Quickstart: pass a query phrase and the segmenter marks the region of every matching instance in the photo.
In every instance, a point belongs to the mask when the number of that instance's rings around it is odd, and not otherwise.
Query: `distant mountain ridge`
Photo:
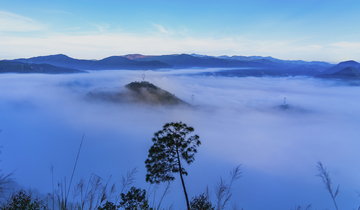
[[[178,55],[168,55],[152,56],[134,59],[137,61],[158,61],[169,64],[175,67],[176,68],[190,68],[194,67],[203,68],[213,68],[220,67],[224,68],[245,67],[251,67],[255,66],[251,63],[242,61],[229,60],[217,58],[209,57],[205,57],[201,58],[192,56],[187,54],[182,54]]]
[[[139,54],[129,54],[122,56],[131,60],[135,60],[135,59],[147,57],[151,57],[152,56],[148,56]]]
[[[330,79],[334,79],[351,80],[360,80],[360,70],[353,67],[347,67],[343,69],[342,69],[339,71],[335,72],[331,74],[327,74],[317,75],[318,78]]]
[[[79,70],[142,70],[174,69],[193,68],[224,68],[224,71],[219,71],[212,75],[233,76],[312,76],[336,73],[348,67],[360,70],[360,64],[355,61],[345,61],[335,65],[320,61],[284,60],[271,57],[255,56],[213,56],[194,54],[151,55],[131,54],[120,56],[112,56],[99,60],[75,59],[63,54],[56,54],[58,55],[41,56],[29,58],[23,58],[12,60],[5,60],[2,62],[18,62],[15,66],[2,64],[2,72],[19,72],[20,62],[24,65],[32,65],[35,69],[45,69],[44,65],[51,65],[46,67],[46,69],[53,69],[53,73],[58,72],[71,72],[75,73]],[[32,70],[23,67],[24,72]],[[330,76],[318,77],[321,78],[333,78]],[[42,67],[36,67],[36,65],[43,65]],[[58,71],[54,68],[58,66]],[[349,74],[354,76],[357,74]]]
[[[85,73],[85,71],[70,68],[60,67],[44,63],[42,64],[32,64],[24,63],[16,61],[9,61],[3,60],[1,61],[0,62],[0,73],[44,73],[51,74],[72,73]]]
[[[286,61],[270,57],[252,56],[248,57],[244,56],[221,56],[217,57],[211,56],[192,54],[193,55],[185,54],[161,55],[157,56],[136,54],[130,54],[122,56],[113,56],[98,60],[93,60],[75,59],[63,54],[56,54],[58,55],[40,56],[36,57],[15,59],[14,61],[17,61],[27,63],[34,63],[38,64],[45,63],[57,66],[82,70],[112,70],[116,69],[141,70],[172,68],[230,68],[245,67],[262,68],[280,70],[278,69],[284,70],[291,69],[294,73],[294,68],[298,68],[299,66],[303,66],[309,69],[316,69],[316,73],[312,72],[311,75],[315,74],[333,66],[334,65],[324,62],[320,62],[316,61],[312,62],[300,61]]]
[[[75,59],[67,56],[63,54],[58,54],[56,55],[42,56],[25,59],[24,58],[18,59],[13,60],[26,63],[34,63],[38,64],[45,63],[57,66],[82,70],[117,70],[121,69],[134,70],[142,70],[155,69],[168,68],[172,68],[172,66],[168,64],[157,61],[138,61],[132,60],[122,56],[113,56],[109,57],[99,60],[91,60]]]
[[[345,68],[350,67],[357,69],[360,69],[360,63],[357,62],[352,60],[347,61],[341,62],[340,63],[330,68],[323,72],[321,73],[328,74],[332,74],[341,70]]]
[[[333,65],[326,62],[318,61],[313,61],[307,62],[309,61],[295,60],[283,60],[271,57],[271,56],[264,57],[262,56],[232,56],[222,55],[224,56],[219,56],[216,58],[229,59],[244,61],[263,62],[271,62],[274,64],[284,64],[297,66],[300,65],[306,66],[311,65],[311,66],[315,65],[320,66],[324,68],[328,68],[332,66]],[[194,56],[204,57],[206,55],[202,55],[192,54]]]

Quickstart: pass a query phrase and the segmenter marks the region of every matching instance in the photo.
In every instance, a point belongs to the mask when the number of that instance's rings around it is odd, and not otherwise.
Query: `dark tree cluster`
[[[128,194],[121,193],[121,200],[119,205],[115,205],[114,203],[107,201],[102,207],[98,207],[98,210],[117,210],[121,208],[127,210],[152,210],[152,208],[149,208],[148,201],[146,198],[146,190],[133,187],[131,187],[131,189],[126,193]]]
[[[44,201],[36,197],[34,198],[31,194],[24,191],[25,190],[20,190],[20,191],[12,195],[10,199],[8,199],[6,203],[2,204],[1,208],[0,209],[5,210],[49,210],[46,206]]]

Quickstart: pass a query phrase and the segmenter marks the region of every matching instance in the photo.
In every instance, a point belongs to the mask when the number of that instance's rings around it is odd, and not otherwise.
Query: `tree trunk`
[[[180,161],[179,153],[177,150],[177,156],[180,173],[180,176],[184,192],[187,204],[187,209],[190,210],[190,206],[187,193],[185,185],[182,174],[182,169]]]

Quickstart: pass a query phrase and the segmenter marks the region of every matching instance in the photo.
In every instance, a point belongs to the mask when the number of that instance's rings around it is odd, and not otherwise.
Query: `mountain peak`
[[[140,54],[129,54],[122,56],[131,60],[134,60],[140,58],[150,57],[152,56],[148,56]]]
[[[55,55],[50,55],[44,56],[32,57],[35,58],[46,58],[44,57],[49,58],[72,58],[64,54],[53,54]]]
[[[334,73],[330,74],[325,74],[317,75],[316,77],[328,79],[334,79],[351,80],[359,80],[360,78],[360,71],[357,69],[353,67],[346,67]]]
[[[360,71],[352,67],[347,67],[337,72],[333,73],[333,75],[340,75],[352,77],[360,77]]]
[[[349,61],[344,61],[339,63],[339,64],[346,65],[358,65],[359,63],[353,60],[347,60]]]
[[[339,71],[345,68],[350,67],[357,69],[359,69],[360,67],[360,63],[357,62],[352,60],[347,61],[341,62],[340,63],[324,71],[323,73],[327,74],[331,74]]]

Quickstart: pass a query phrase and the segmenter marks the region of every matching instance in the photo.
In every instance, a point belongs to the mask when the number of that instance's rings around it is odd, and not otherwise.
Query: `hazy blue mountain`
[[[126,54],[128,55],[124,55],[123,57],[133,60],[137,59],[138,58],[151,57],[149,56],[138,54]]]
[[[78,70],[70,68],[60,67],[48,64],[34,64],[24,63],[16,61],[7,61],[4,60],[0,61],[0,73],[8,73],[12,72],[17,73],[47,73],[51,74],[72,73],[77,73],[86,72],[84,71]]]
[[[277,68],[260,68],[244,69],[240,69],[222,70],[214,72],[207,72],[201,73],[199,74],[206,75],[220,76],[237,77],[246,77],[250,76],[255,77],[262,77],[266,76],[273,77],[277,77],[298,76],[312,76],[320,74],[320,73],[317,69],[313,68],[310,66],[297,66],[289,69]]]
[[[332,74],[341,70],[348,67],[351,67],[356,69],[360,69],[360,63],[356,62],[357,61],[349,60],[351,61],[347,61],[341,62],[338,64],[322,72],[322,73],[327,74]]]
[[[244,61],[231,60],[211,57],[210,56],[202,57],[196,57],[191,55],[185,54],[179,54],[181,55],[175,54],[177,55],[167,55],[153,56],[135,59],[135,60],[140,61],[160,61],[171,65],[175,67],[176,68],[189,68],[193,67],[208,68],[212,68],[221,67],[225,68],[244,67],[261,67],[266,66],[267,68],[267,65],[263,65],[258,63],[252,63]]]
[[[160,88],[146,81],[140,82],[132,82],[128,84],[122,89],[111,90],[107,89],[99,89],[92,91],[87,94],[88,98],[103,101],[107,101],[117,103],[133,103],[151,105],[176,106],[174,105],[184,105],[188,106],[189,104],[183,101],[167,91]]]
[[[225,55],[216,57],[212,56],[201,55],[195,54],[191,54],[192,56],[202,58],[207,58],[211,57],[229,60],[236,60],[246,62],[250,64],[254,67],[260,67],[270,69],[280,70],[286,75],[307,75],[309,76],[314,75],[331,67],[335,65],[326,62],[316,61],[309,62],[300,60],[282,60],[274,58],[269,56],[265,57],[261,56],[229,56]]]
[[[320,68],[315,67],[312,65],[301,65],[286,69],[283,72],[284,75],[295,76],[311,76],[320,74],[321,73],[318,69]]]
[[[285,75],[280,71],[278,71],[266,69],[235,69],[233,70],[224,70],[213,72],[209,72],[199,73],[200,75],[215,76],[237,77],[262,77],[267,76],[272,77],[287,76],[289,75]]]
[[[265,57],[261,56],[233,56],[221,55],[223,56],[218,56],[219,58],[226,59],[233,59],[235,60],[250,61],[258,60],[263,59],[271,60],[275,59],[269,56]]]
[[[253,76],[259,76],[263,75],[272,76],[312,76],[320,74],[331,74],[347,67],[352,67],[360,70],[360,64],[354,61],[350,61],[342,62],[337,65],[330,64],[325,62],[315,61],[310,62],[298,60],[282,60],[271,57],[253,56],[217,56],[219,57],[195,54],[178,54],[153,56],[137,54],[130,54],[122,56],[113,56],[98,60],[93,60],[75,59],[62,54],[56,55],[42,56],[25,59],[25,58],[13,60],[33,64],[47,64],[74,69],[87,70],[113,70],[117,69],[140,70],[153,70],[165,68],[236,68],[234,70],[224,71],[218,74],[228,75]],[[237,69],[239,67],[250,67],[254,69],[243,70]]]
[[[347,67],[343,69],[341,69],[341,70],[331,74],[325,74],[317,75],[316,77],[320,78],[331,79],[335,79],[352,80],[360,80],[360,70],[357,69],[353,67]]]
[[[206,57],[217,57],[215,56],[211,56],[199,54],[198,54],[193,53],[189,55],[192,55],[190,56],[203,58]]]
[[[58,66],[77,69],[84,70],[113,70],[118,69],[141,70],[156,69],[167,68],[172,68],[172,66],[168,64],[163,63],[159,61],[137,61],[126,58],[122,56],[113,56],[105,58],[101,60],[93,60],[75,59],[62,54],[56,55],[42,56],[25,59],[16,59],[15,61],[40,64],[41,63],[45,63],[53,65]]]
[[[136,69],[140,69],[144,70],[151,69],[172,68],[172,66],[162,62],[156,61],[137,61],[126,58],[122,56],[111,56],[98,61],[95,61],[98,68],[95,70],[100,69]]]
[[[334,65],[329,63],[320,61],[311,61],[311,62],[299,60],[283,60],[271,57],[271,56],[264,57],[260,56],[218,56],[221,58],[227,59],[231,59],[245,61],[250,61],[265,60],[272,61],[273,63],[291,66],[292,65],[293,66],[304,65],[302,66],[315,65],[319,67],[328,68],[329,68]]]

